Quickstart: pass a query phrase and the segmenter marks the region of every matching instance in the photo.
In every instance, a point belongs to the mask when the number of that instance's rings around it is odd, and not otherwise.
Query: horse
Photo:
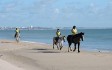
[[[71,47],[70,47],[72,43],[74,43],[74,48],[73,53],[76,49],[76,45],[78,44],[78,53],[81,51],[79,50],[80,44],[81,39],[83,42],[83,38],[84,34],[85,33],[81,32],[75,35],[69,35],[67,36],[68,46],[69,44],[68,51],[69,53],[69,48],[70,48],[71,52],[72,51]]]
[[[54,45],[56,45],[58,50],[60,49],[61,50],[63,46],[63,42],[65,42],[65,36],[61,36],[63,37],[53,37],[53,48],[54,50]],[[58,46],[59,46],[59,47],[58,48]]]
[[[16,39],[17,44],[20,40],[20,33],[15,33],[15,36],[14,36]]]

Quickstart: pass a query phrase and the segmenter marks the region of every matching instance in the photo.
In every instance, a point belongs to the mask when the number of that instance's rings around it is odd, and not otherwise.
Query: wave
[[[51,45],[49,44],[40,42],[28,41],[22,41],[20,42],[30,43],[34,43],[46,45]]]

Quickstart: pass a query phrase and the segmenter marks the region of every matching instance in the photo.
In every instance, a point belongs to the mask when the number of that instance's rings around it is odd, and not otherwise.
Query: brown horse
[[[69,47],[71,51],[72,51],[71,47],[70,47],[73,42],[74,44],[74,50],[73,51],[77,50],[76,49],[76,45],[78,44],[78,53],[81,51],[79,50],[80,44],[81,39],[83,42],[83,37],[84,33],[80,32],[82,33],[79,33],[75,35],[69,35],[68,34],[67,39],[69,45],[68,50],[69,53]]]

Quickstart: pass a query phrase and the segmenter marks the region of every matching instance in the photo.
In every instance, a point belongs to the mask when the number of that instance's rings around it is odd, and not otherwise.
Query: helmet
[[[59,30],[58,28],[57,30]]]
[[[77,27],[75,26],[73,26],[73,29]]]

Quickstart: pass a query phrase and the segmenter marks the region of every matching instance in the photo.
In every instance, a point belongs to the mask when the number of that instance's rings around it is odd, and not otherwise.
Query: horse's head
[[[80,33],[81,37],[82,42],[84,39],[84,33],[82,32]]]
[[[65,36],[61,36],[63,37],[63,41],[65,42],[66,38]]]

